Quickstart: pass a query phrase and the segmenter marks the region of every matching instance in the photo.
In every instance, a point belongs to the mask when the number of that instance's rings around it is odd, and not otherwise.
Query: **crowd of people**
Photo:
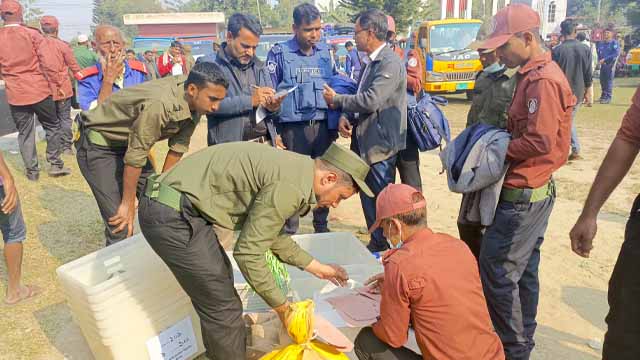
[[[528,359],[534,347],[539,292],[538,271],[541,247],[557,194],[553,174],[569,160],[580,159],[580,147],[575,129],[575,114],[592,85],[591,51],[577,40],[576,25],[571,19],[562,23],[563,43],[549,51],[541,40],[539,14],[524,4],[506,6],[493,17],[494,28],[469,45],[478,52],[484,69],[478,74],[465,131],[448,146],[461,151],[446,167],[457,182],[470,164],[488,153],[500,154],[501,177],[463,196],[458,222],[459,238],[431,231],[427,219],[427,197],[423,193],[416,134],[407,125],[411,110],[422,98],[423,65],[415,49],[406,53],[396,46],[394,19],[378,10],[365,10],[356,17],[354,43],[347,43],[347,66],[339,71],[330,47],[321,42],[321,11],[306,2],[293,9],[292,39],[274,45],[264,62],[255,56],[263,28],[254,16],[237,12],[228,18],[226,39],[213,55],[191,61],[188,48],[175,41],[161,56],[147,50],[141,60],[125,48],[120,29],[106,24],[95,27],[96,54],[90,49],[88,36],[81,35],[74,50],[57,36],[60,24],[53,16],[42,16],[39,30],[22,24],[22,7],[16,0],[3,0],[0,9],[4,25],[0,30],[0,38],[8,51],[0,53],[0,66],[28,180],[38,181],[40,168],[35,149],[34,113],[46,131],[49,176],[71,175],[61,156],[74,153],[81,173],[92,191],[104,223],[106,246],[132,236],[136,211],[143,236],[176,277],[198,313],[207,354],[211,359],[245,359],[246,339],[241,302],[233,286],[232,270],[225,251],[230,249],[245,278],[287,326],[290,304],[268,269],[265,253],[271,251],[279,260],[340,285],[349,279],[344,267],[321,263],[291,240],[299,227],[299,217],[312,212],[315,233],[330,232],[329,210],[358,193],[371,237],[367,248],[382,260],[384,271],[367,281],[369,291],[382,293],[380,316],[376,323],[361,330],[355,341],[355,352],[360,359]],[[603,353],[604,359],[635,359],[640,357],[638,250],[639,200],[636,200],[609,290],[610,309]],[[628,171],[640,149],[640,88],[595,179],[582,214],[570,234],[573,252],[588,258],[596,231],[596,216],[606,199]],[[13,305],[38,294],[39,288],[21,283],[21,263],[26,232],[13,176],[0,156],[1,229],[8,272],[6,304]],[[599,53],[604,104],[611,100],[608,54],[616,48],[607,42]],[[183,159],[201,117],[207,116],[207,147]],[[170,148],[161,168],[150,154],[153,145],[166,139]],[[410,327],[415,331],[421,356],[404,347]],[[72,122],[69,111],[74,100],[83,112]],[[350,140],[350,150],[335,143],[339,136]],[[229,231],[240,232],[236,241],[223,240]],[[481,214],[476,220],[469,220],[473,207]],[[397,171],[402,184],[395,184]]]

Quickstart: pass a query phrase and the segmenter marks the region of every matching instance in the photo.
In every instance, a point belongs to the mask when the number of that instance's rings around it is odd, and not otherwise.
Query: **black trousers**
[[[27,174],[37,173],[40,170],[38,162],[36,147],[36,134],[34,114],[38,116],[38,120],[42,125],[45,131],[47,144],[46,151],[46,158],[52,167],[62,167],[64,164],[61,158],[62,148],[62,136],[61,125],[57,117],[55,104],[51,97],[48,97],[37,103],[31,105],[19,106],[10,105],[11,114],[19,134],[18,141],[21,154]]]
[[[606,320],[608,327],[604,340],[603,355],[603,360],[625,360],[640,359],[640,196],[638,196],[633,205],[629,219],[626,226],[625,237],[609,283],[608,300],[610,308]]]
[[[394,348],[377,338],[371,327],[364,327],[359,333],[355,341],[354,351],[359,360],[421,360],[423,357],[404,347],[398,348]]]
[[[71,98],[55,101],[56,110],[56,114],[61,127],[61,145],[62,151],[70,150],[72,145],[72,131],[71,108]]]
[[[406,141],[406,148],[398,153],[398,156],[396,166],[401,179],[401,183],[411,186],[422,192],[422,183],[420,171],[419,149],[411,133],[407,132]]]
[[[216,236],[213,226],[202,217],[186,197],[182,196],[180,212],[143,195],[139,205],[139,220],[142,232],[152,248],[167,265],[181,286],[191,299],[193,305],[200,318],[203,340],[208,358],[216,360],[245,360],[246,336],[242,313],[242,305],[234,286],[233,273],[230,261]]]
[[[87,182],[95,198],[105,225],[106,246],[111,245],[126,238],[127,234],[126,230],[113,234],[114,227],[108,224],[108,219],[115,215],[122,200],[123,188],[124,158],[127,148],[112,148],[95,145],[89,142],[82,128],[80,138],[76,144],[78,166],[83,176]],[[146,182],[146,178],[155,172],[152,166],[148,160],[143,169],[138,183],[137,192],[138,198],[143,191]]]
[[[320,157],[337,138],[337,131],[328,129],[327,121],[313,121],[309,122],[280,123],[280,133],[284,144],[288,150],[315,158]],[[324,232],[328,231],[328,222],[329,208],[318,208],[313,210],[313,224],[315,232]],[[285,227],[285,231],[290,234],[295,234],[299,227],[299,217],[295,216],[287,220]]]
[[[467,244],[472,253],[477,261],[479,257],[482,241],[484,234],[485,227],[481,225],[477,224],[469,224],[457,222],[457,226],[459,231],[460,239]]]

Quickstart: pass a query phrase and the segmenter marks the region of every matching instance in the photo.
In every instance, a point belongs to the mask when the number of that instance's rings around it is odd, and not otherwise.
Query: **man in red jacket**
[[[71,82],[69,70],[74,74],[80,72],[81,70],[68,43],[58,38],[59,23],[56,17],[50,16],[43,16],[40,20],[40,24],[51,52],[48,56],[56,62],[56,70],[57,70],[64,96],[59,96],[57,89],[53,89],[53,99],[56,105],[56,112],[58,120],[62,129],[62,150],[64,154],[72,155],[72,138],[71,101],[73,94],[73,87]]]
[[[448,235],[434,232],[428,227],[427,220],[426,199],[415,189],[405,184],[389,184],[378,196],[376,204],[377,219],[370,231],[381,228],[391,248],[383,257],[384,271],[367,281],[371,292],[381,292],[380,317],[375,324],[360,331],[355,341],[355,352],[360,360],[387,359],[466,359],[501,360],[505,358],[500,340],[492,327],[475,259],[464,243]],[[422,357],[403,346],[407,343],[410,325],[413,329]]]
[[[22,17],[22,6],[16,0],[4,0],[0,5],[0,14],[5,24],[0,30],[0,42],[4,47],[0,55],[0,71],[5,82],[7,99],[10,106],[12,117],[19,132],[18,141],[28,180],[38,181],[40,169],[36,149],[34,114],[38,115],[39,121],[45,130],[47,142],[46,157],[51,166],[48,172],[50,176],[62,176],[70,174],[70,170],[64,167],[64,163],[60,156],[61,150],[62,131],[56,115],[55,104],[52,98],[52,89],[57,89],[55,95],[62,98],[67,95],[62,88],[62,80],[56,70],[56,65],[50,54],[49,46],[39,30],[25,26]]]
[[[182,52],[182,44],[177,41],[173,41],[170,48],[160,57],[158,59],[158,71],[161,77],[184,74],[185,76],[188,72],[186,66],[186,60]]]

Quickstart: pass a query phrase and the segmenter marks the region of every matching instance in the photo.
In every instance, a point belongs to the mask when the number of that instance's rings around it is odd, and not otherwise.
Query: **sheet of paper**
[[[197,352],[197,343],[192,324],[191,317],[187,317],[163,331],[157,336],[150,338],[146,343],[150,360],[180,360],[187,359]]]
[[[267,116],[268,114],[266,108],[265,108],[261,105],[259,105],[256,111],[256,124],[260,124]]]
[[[413,328],[409,328],[408,335],[408,340],[406,344],[403,346],[405,347],[420,355],[422,355],[421,351],[417,343],[415,331],[414,332]]]

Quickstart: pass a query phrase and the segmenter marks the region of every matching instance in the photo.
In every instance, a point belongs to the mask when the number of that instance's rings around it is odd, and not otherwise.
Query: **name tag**
[[[295,72],[299,75],[315,77],[320,77],[322,76],[322,72],[320,68],[297,68]]]

